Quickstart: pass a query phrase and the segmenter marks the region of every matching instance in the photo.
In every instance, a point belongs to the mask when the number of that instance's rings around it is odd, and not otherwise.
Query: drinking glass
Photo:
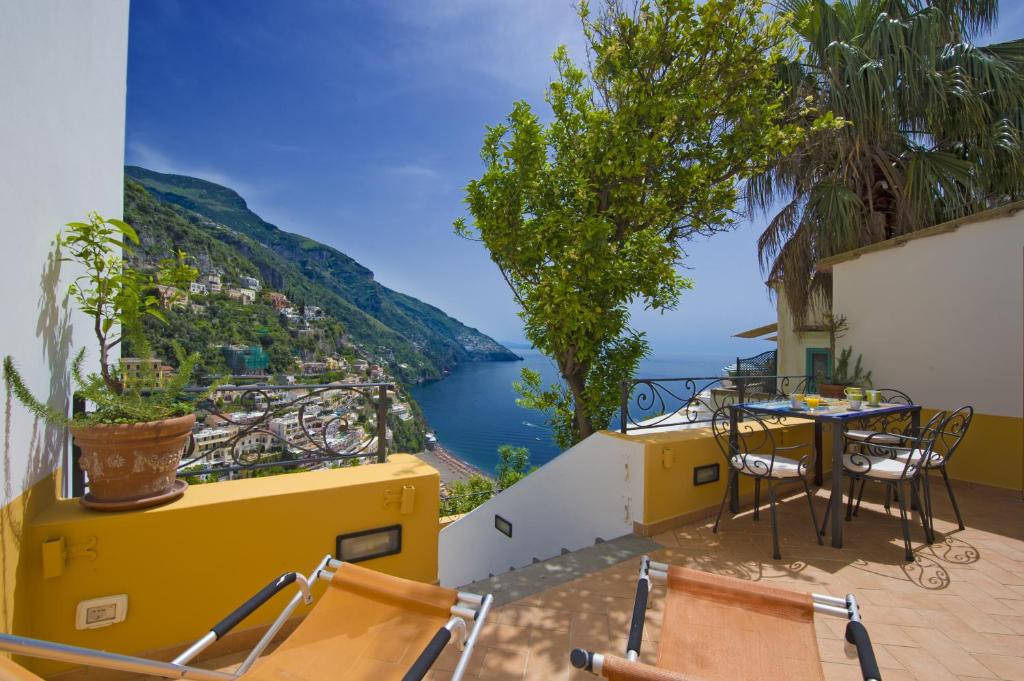
[[[810,410],[814,410],[818,408],[820,404],[821,400],[820,396],[816,395],[807,395],[805,398],[805,402]]]

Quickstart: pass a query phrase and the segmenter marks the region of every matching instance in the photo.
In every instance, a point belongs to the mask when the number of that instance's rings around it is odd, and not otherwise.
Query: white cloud
[[[214,168],[177,161],[158,149],[134,138],[127,143],[125,156],[127,165],[135,165],[159,172],[190,176],[216,183],[234,190],[249,202],[261,196],[264,192],[257,186]]]
[[[428,179],[436,179],[440,177],[440,173],[433,168],[425,165],[412,163],[402,165],[386,167],[387,174],[409,177]]]
[[[515,2],[500,2],[496,0],[425,0],[414,3],[395,3],[393,18],[410,29],[414,36],[413,43],[405,47],[409,56],[421,62],[424,57],[433,63],[423,65],[432,68],[439,62],[448,66],[476,71],[514,86],[535,88],[546,84],[555,74],[550,57],[559,45],[565,44],[577,61],[584,58],[582,34],[574,4],[569,0],[523,0]]]

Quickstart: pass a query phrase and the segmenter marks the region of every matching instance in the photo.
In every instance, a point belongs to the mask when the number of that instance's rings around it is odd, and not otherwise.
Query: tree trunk
[[[574,351],[570,350],[562,356],[558,357],[558,363],[561,374],[572,394],[574,405],[574,421],[576,429],[577,441],[581,441],[596,431],[586,407],[585,396],[587,367],[576,363],[574,359]]]

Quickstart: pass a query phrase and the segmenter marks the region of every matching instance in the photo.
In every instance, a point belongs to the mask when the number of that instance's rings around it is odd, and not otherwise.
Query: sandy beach
[[[440,472],[441,484],[445,486],[456,480],[464,480],[475,474],[486,475],[486,474],[470,464],[460,459],[447,450],[442,445],[436,444],[433,450],[427,450],[420,452],[417,456]]]

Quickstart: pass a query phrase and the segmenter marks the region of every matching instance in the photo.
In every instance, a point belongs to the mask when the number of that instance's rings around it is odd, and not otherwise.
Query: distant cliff
[[[371,271],[340,251],[300,235],[285,232],[249,210],[243,198],[233,190],[208,181],[185,176],[164,174],[129,165],[126,170],[125,219],[138,230],[143,241],[143,257],[168,257],[176,248],[186,251],[204,271],[219,271],[227,281],[237,281],[240,276],[254,276],[298,304],[319,307],[342,324],[346,335],[371,355],[405,367],[399,372],[404,381],[438,378],[462,361],[508,361],[520,358],[491,338],[416,298],[391,290],[375,281]]]

